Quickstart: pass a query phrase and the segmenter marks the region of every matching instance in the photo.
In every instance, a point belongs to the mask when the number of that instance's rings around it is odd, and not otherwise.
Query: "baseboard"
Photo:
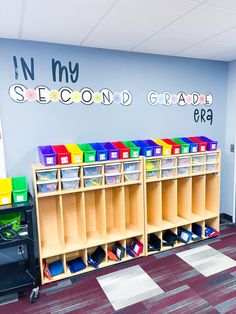
[[[225,220],[229,222],[232,222],[233,221],[232,216],[229,215],[225,213],[220,213],[220,218],[221,220]]]

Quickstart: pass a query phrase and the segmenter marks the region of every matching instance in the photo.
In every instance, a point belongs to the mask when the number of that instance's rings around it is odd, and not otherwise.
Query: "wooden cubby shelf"
[[[143,243],[143,249],[139,256],[143,256],[164,251],[173,248],[163,245],[163,237],[168,230],[177,234],[178,228],[182,227],[191,232],[196,223],[202,231],[201,239],[205,239],[205,225],[219,231],[220,167],[220,150],[214,152],[210,152],[169,156],[161,156],[146,158],[142,157],[122,160],[63,165],[50,167],[39,165],[33,165],[33,174],[37,217],[41,278],[43,284],[94,270],[88,263],[88,255],[95,251],[98,246],[102,247],[106,254],[99,268],[134,259],[125,251],[123,260],[114,261],[108,259],[108,253],[117,241],[125,248],[129,245],[134,238]],[[49,264],[57,260],[61,261],[64,271],[50,280],[43,276],[43,262],[45,261]],[[83,259],[86,267],[72,274],[67,263],[79,257]],[[148,242],[152,233],[160,239],[160,248],[155,251],[148,251]],[[182,241],[177,241],[174,247],[185,245]],[[195,242],[191,240],[187,243]]]

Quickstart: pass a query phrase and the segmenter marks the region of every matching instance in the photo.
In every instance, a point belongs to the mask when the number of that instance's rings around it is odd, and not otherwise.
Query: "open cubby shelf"
[[[112,161],[74,164],[49,167],[33,165],[33,173],[37,213],[39,248],[42,284],[94,270],[87,262],[88,255],[100,245],[107,255],[98,267],[101,268],[132,259],[126,252],[122,260],[114,261],[109,260],[107,253],[117,240],[124,248],[134,237],[143,243],[143,250],[139,257],[167,250],[173,248],[163,245],[163,236],[167,229],[177,233],[178,227],[183,227],[190,231],[194,223],[199,224],[204,232],[206,224],[219,232],[220,166],[220,151],[170,156],[145,157]],[[43,276],[43,261],[50,263],[58,259],[62,261],[64,272],[54,277],[50,280]],[[83,270],[71,274],[67,262],[77,257],[82,257],[86,266]],[[160,250],[148,252],[148,239],[153,232],[161,241]],[[186,244],[177,241],[174,248]],[[207,238],[202,233],[202,239]],[[191,239],[188,243],[194,243]]]

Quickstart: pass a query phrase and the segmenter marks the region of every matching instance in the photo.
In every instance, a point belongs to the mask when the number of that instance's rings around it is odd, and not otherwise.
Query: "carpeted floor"
[[[221,235],[217,237],[193,244],[171,250],[144,258],[140,258],[86,274],[81,275],[59,282],[54,283],[41,287],[39,300],[34,304],[29,303],[29,294],[25,293],[18,301],[14,301],[14,295],[13,302],[5,305],[0,305],[0,313],[8,314],[21,313],[28,313],[32,314],[43,313],[66,313],[99,314],[117,313],[132,314],[157,313],[201,314],[208,313],[236,313],[236,268],[235,266],[206,277],[179,257],[177,253],[206,245],[220,252],[236,261],[236,224],[221,225]],[[119,310],[115,311],[105,293],[99,283],[96,277],[107,278],[102,276],[137,265],[141,269],[143,277],[143,270],[157,285],[158,289],[164,292]],[[132,290],[132,277],[131,275],[126,288]],[[0,302],[4,303],[4,299],[1,299]]]

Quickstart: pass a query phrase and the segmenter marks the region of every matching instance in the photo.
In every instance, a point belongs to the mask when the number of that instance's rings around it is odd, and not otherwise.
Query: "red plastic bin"
[[[118,141],[119,142],[111,142],[112,145],[119,149],[119,159],[125,159],[130,158],[130,148],[127,148],[122,142]]]
[[[54,151],[57,155],[57,164],[61,165],[70,164],[71,162],[71,153],[69,152],[68,151],[64,145],[53,145],[52,147]]]
[[[198,143],[198,152],[205,152],[207,148],[207,142],[204,141],[199,139],[200,138],[194,137],[189,137],[187,138],[196,143]]]
[[[181,145],[176,143],[170,139],[169,138],[165,138],[161,140],[163,140],[163,141],[172,146],[171,154],[176,155],[176,154],[180,154],[181,152]]]

